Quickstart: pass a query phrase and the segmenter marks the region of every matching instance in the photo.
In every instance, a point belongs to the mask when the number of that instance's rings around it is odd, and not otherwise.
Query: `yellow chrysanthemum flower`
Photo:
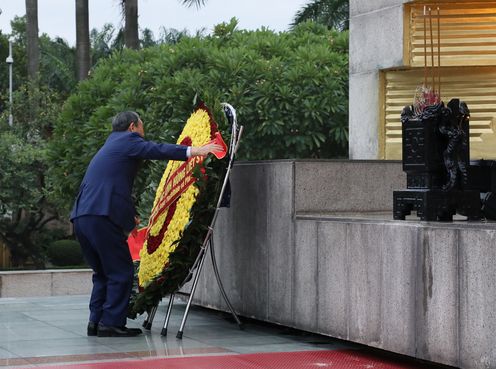
[[[186,189],[176,200],[174,210],[171,205],[166,211],[159,211],[161,202],[164,202],[164,197],[169,193],[164,193],[168,185],[177,173],[179,169],[183,168],[185,162],[177,161],[169,161],[161,180],[156,193],[152,214],[150,218],[151,223],[148,227],[148,236],[140,252],[139,285],[144,288],[156,277],[160,274],[168,262],[170,254],[174,252],[177,241],[181,239],[183,231],[190,220],[190,209],[194,204],[199,191],[192,183]],[[189,118],[177,142],[179,144],[190,138],[191,146],[201,146],[207,143],[211,140],[211,131],[210,118],[208,112],[203,109],[198,109]],[[148,244],[152,238],[156,237],[160,238],[160,233],[166,225],[167,229],[162,238],[158,247],[150,252]],[[166,223],[169,217],[168,226]]]

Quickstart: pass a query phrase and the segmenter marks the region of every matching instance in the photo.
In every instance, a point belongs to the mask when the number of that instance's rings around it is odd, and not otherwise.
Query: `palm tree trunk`
[[[76,0],[76,50],[77,66],[78,80],[80,81],[87,78],[90,67],[90,51],[89,28],[89,17],[88,0]]]
[[[135,49],[139,48],[138,23],[138,0],[122,0],[124,4],[125,22],[125,29],[124,34],[125,46],[129,48]]]
[[[40,52],[39,47],[38,24],[38,7],[37,0],[25,0],[26,10],[27,26],[26,24],[27,42],[27,54],[28,76],[31,81],[36,81],[39,69],[39,64]]]

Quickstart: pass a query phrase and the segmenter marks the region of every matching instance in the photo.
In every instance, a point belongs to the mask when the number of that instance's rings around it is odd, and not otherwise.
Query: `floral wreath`
[[[164,296],[178,290],[185,281],[198,254],[215,210],[215,206],[220,190],[221,180],[226,168],[225,160],[213,160],[210,154],[207,158],[193,156],[186,161],[169,161],[163,175],[157,190],[152,211],[150,217],[144,244],[140,252],[140,263],[138,273],[138,293],[131,297],[128,316],[133,318],[157,305]],[[190,146],[201,146],[213,140],[218,132],[218,126],[210,112],[203,102],[200,102],[186,123],[177,143]]]

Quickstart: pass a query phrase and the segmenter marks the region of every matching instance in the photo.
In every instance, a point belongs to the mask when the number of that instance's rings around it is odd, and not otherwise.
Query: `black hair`
[[[132,111],[123,111],[125,112],[118,113],[112,120],[112,130],[115,131],[126,131],[131,123],[133,123],[137,124],[140,118],[138,114],[136,112]]]

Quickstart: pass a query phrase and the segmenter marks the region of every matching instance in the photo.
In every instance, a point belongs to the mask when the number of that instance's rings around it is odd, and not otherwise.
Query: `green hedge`
[[[47,254],[50,261],[54,266],[58,266],[62,267],[69,266],[80,266],[85,264],[81,249],[79,244],[77,241],[69,239],[64,240],[60,240],[52,242],[47,249]]]
[[[254,31],[236,31],[236,20],[215,27],[214,35],[206,37],[184,37],[178,44],[157,46],[138,51],[126,50],[98,63],[88,80],[81,83],[76,92],[68,100],[56,125],[49,152],[54,164],[50,172],[50,179],[56,198],[63,200],[67,207],[71,205],[89,160],[103,143],[111,129],[111,117],[120,111],[130,109],[138,111],[143,118],[147,139],[174,143],[193,107],[193,97],[197,92],[211,109],[222,131],[224,119],[219,105],[226,100],[237,109],[238,120],[245,128],[239,152],[239,159],[330,158],[347,156],[348,86],[348,34],[329,30],[325,27],[311,23],[302,24],[290,32],[278,33],[265,29]],[[164,169],[164,163],[145,163],[135,184],[135,188],[148,207]]]

